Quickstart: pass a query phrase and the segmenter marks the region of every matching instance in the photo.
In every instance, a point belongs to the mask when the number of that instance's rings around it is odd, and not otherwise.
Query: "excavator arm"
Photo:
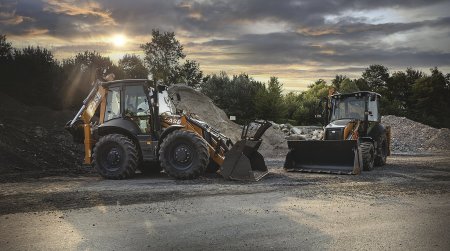
[[[74,141],[80,143],[84,143],[85,153],[84,164],[91,164],[92,160],[92,149],[95,142],[92,137],[91,128],[91,121],[100,105],[103,104],[101,108],[100,115],[100,122],[104,121],[103,120],[105,105],[106,102],[102,102],[106,97],[106,89],[101,86],[101,82],[97,80],[93,85],[92,89],[84,101],[82,106],[78,112],[73,119],[66,124],[65,129],[70,132],[73,137]]]

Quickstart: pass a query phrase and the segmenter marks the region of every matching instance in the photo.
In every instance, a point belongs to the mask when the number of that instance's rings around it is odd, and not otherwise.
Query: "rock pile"
[[[382,123],[385,125],[391,126],[392,136],[392,141],[391,146],[393,152],[406,152],[415,153],[439,151],[450,151],[450,129],[446,128],[439,129],[428,126],[403,117],[399,117],[391,115],[382,117]]]
[[[322,139],[324,130],[323,131],[323,127],[317,126],[293,126],[290,124],[277,124],[273,123],[273,128],[281,131],[284,135],[286,139],[305,140],[318,140]]]

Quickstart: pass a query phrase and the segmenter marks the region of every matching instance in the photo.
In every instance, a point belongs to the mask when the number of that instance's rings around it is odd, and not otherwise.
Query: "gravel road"
[[[373,250],[387,249],[402,250],[450,250],[450,158],[448,154],[418,156],[396,155],[389,158],[388,165],[357,176],[295,173],[285,173],[281,168],[283,159],[267,159],[271,174],[261,182],[249,183],[225,181],[215,174],[190,181],[175,181],[162,174],[155,177],[138,176],[131,180],[114,181],[102,179],[93,175],[73,177],[60,176],[0,183],[0,247],[4,250],[52,250],[56,249],[83,250],[162,250],[197,249],[278,250],[356,249]]]

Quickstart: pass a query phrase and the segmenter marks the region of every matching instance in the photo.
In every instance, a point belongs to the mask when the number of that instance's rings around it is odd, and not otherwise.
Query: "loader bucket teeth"
[[[220,169],[220,173],[224,178],[233,180],[250,181],[257,181],[264,177],[264,176],[268,174],[268,170],[263,158],[261,154],[257,151],[261,143],[261,140],[257,140],[257,141],[244,139],[236,143],[225,155],[224,163],[222,165]]]
[[[348,140],[308,141],[296,141],[288,141],[288,145],[290,150],[286,156],[286,160],[283,168],[288,171],[314,172],[321,173],[350,174],[359,174],[361,171],[362,161],[361,152],[358,146],[357,140]]]

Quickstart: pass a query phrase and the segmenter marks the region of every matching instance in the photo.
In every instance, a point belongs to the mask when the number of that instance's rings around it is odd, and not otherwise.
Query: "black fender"
[[[141,153],[141,150],[139,142],[137,135],[141,133],[139,127],[133,122],[129,120],[121,118],[117,118],[117,119],[110,120],[101,125],[96,129],[98,137],[104,136],[110,134],[121,134],[126,136],[130,138],[135,144],[137,148],[139,153]]]
[[[172,125],[168,127],[164,129],[164,130],[161,134],[158,140],[158,145],[157,152],[159,152],[160,145],[161,145],[165,137],[166,137],[171,133],[176,130],[179,130],[185,128],[183,125]]]
[[[108,134],[110,134],[109,131],[113,129],[122,130],[133,136],[135,138],[137,138],[137,135],[141,133],[139,127],[133,122],[129,120],[121,118],[117,119],[110,120],[97,127],[99,128],[98,129],[98,135],[101,136]]]

